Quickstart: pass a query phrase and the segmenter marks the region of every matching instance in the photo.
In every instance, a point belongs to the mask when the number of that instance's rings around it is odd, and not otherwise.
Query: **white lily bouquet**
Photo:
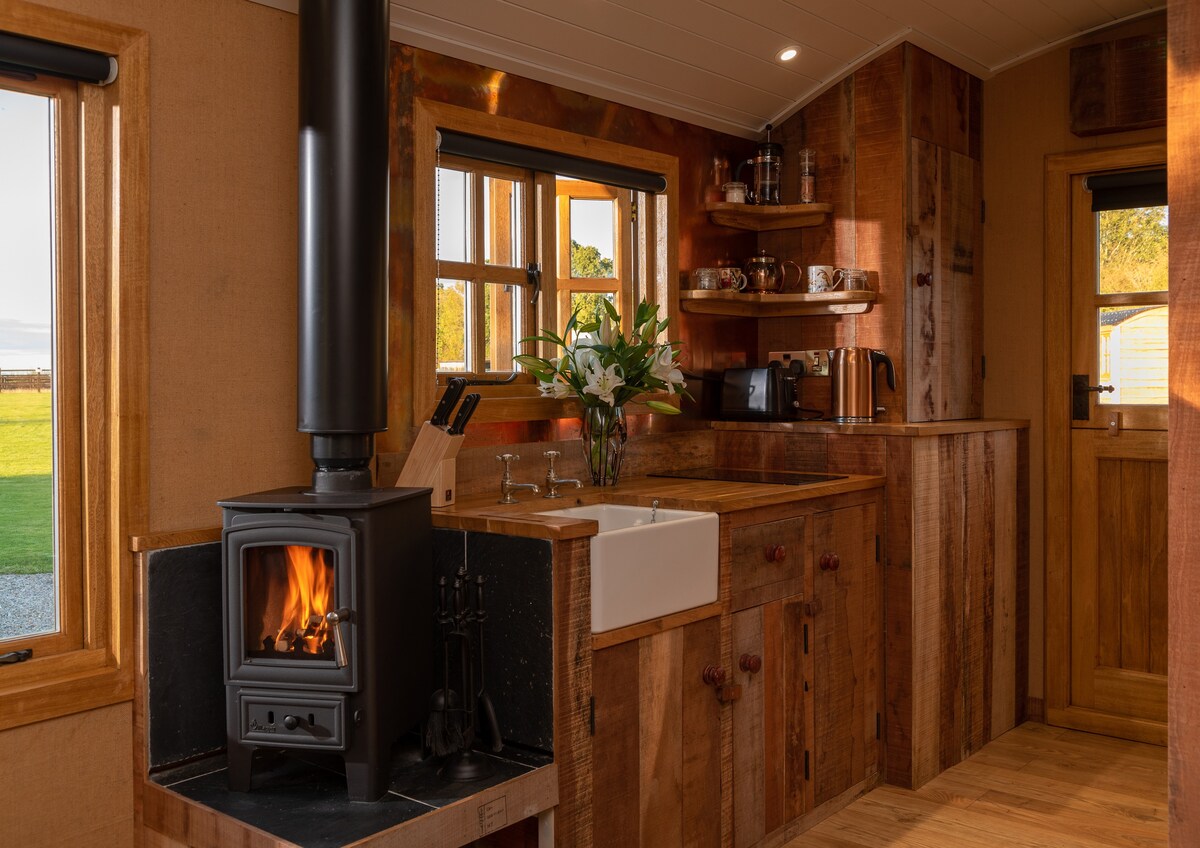
[[[513,358],[537,378],[542,395],[555,398],[577,397],[584,407],[581,429],[585,457],[595,485],[616,484],[627,434],[624,405],[640,394],[664,392],[689,397],[681,371],[677,367],[679,352],[676,342],[659,341],[670,319],[658,320],[658,307],[641,301],[636,310],[628,339],[621,332],[621,316],[608,300],[601,300],[606,313],[600,322],[580,322],[578,313],[572,315],[561,337],[544,328],[539,335],[521,340],[554,344],[562,349],[562,356],[549,359],[532,355],[519,355]],[[678,414],[676,406],[656,400],[645,400],[645,405],[657,413]]]

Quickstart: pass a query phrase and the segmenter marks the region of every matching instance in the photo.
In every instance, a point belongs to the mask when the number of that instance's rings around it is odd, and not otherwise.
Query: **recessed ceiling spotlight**
[[[780,51],[776,57],[778,61],[785,62],[792,60],[798,55],[800,51],[798,47],[793,46],[789,46]]]

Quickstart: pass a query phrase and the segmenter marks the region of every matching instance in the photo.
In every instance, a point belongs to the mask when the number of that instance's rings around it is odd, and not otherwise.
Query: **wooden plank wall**
[[[1192,503],[1200,486],[1200,457],[1194,447],[1200,437],[1200,412],[1197,408],[1196,389],[1200,379],[1200,154],[1200,7],[1186,0],[1171,0],[1168,9],[1168,173],[1172,222],[1170,261],[1171,396],[1169,410],[1169,503],[1179,506]],[[1194,509],[1172,508],[1169,517],[1169,715],[1170,846],[1178,848],[1200,844],[1200,697],[1200,668],[1194,647],[1200,642],[1200,571],[1194,566],[1200,558],[1200,518]]]
[[[884,714],[887,782],[916,788],[1024,719],[1028,682],[1029,577],[1028,436],[1024,429],[923,437],[719,431],[716,451],[726,462],[743,466],[884,475],[887,479],[883,578],[885,585],[884,644],[886,667]]]

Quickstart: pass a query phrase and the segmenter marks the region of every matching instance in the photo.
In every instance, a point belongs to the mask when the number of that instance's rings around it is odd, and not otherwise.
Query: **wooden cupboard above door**
[[[720,665],[720,618],[713,617],[595,651],[591,654],[595,729],[592,744],[592,845],[625,848],[719,848],[721,840],[721,706],[714,688],[703,680],[706,667]]]
[[[824,803],[879,773],[878,761],[882,676],[880,670],[880,600],[877,561],[877,508],[871,503],[820,513],[814,516],[812,618],[813,638],[809,647],[813,657],[814,762],[813,766],[814,804]]]

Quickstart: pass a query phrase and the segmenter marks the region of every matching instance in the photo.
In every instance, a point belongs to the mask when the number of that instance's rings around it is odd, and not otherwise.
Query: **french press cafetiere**
[[[753,166],[753,180],[747,188],[747,202],[757,205],[777,205],[781,204],[780,193],[781,163],[783,150],[781,145],[770,141],[771,124],[766,125],[767,140],[758,146],[755,156],[739,163],[735,173],[735,180],[739,181],[742,168],[748,165]]]

